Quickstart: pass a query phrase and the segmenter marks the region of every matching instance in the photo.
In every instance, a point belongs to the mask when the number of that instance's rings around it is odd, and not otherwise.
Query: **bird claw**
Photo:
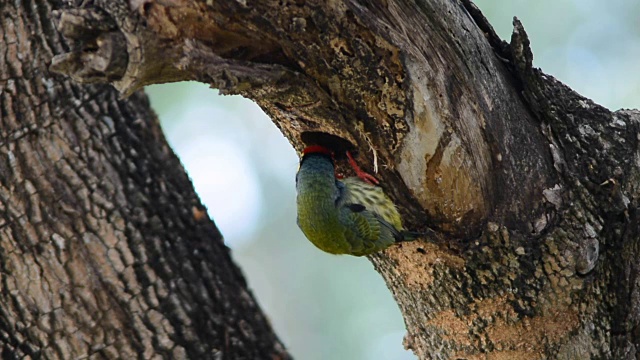
[[[349,163],[356,173],[357,176],[364,181],[370,184],[374,185],[378,185],[379,181],[372,175],[364,171],[360,168],[351,154],[349,150],[346,153],[348,160]]]
[[[373,185],[377,185],[379,184],[379,180],[373,176],[365,172],[358,174],[358,176],[364,181],[369,183]]]

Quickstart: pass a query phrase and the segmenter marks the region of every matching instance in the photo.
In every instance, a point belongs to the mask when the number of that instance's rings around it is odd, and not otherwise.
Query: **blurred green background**
[[[161,120],[169,141],[182,160],[201,198],[224,235],[236,261],[243,270],[253,291],[282,340],[296,358],[312,360],[415,359],[413,354],[403,349],[404,324],[400,312],[380,277],[366,259],[327,255],[314,248],[302,235],[295,224],[295,176],[298,160],[293,148],[255,104],[241,97],[222,97],[205,85],[194,82],[151,86],[146,89]],[[580,93],[611,109],[640,107],[640,2],[628,0],[605,1],[591,0],[484,0],[476,2],[503,39],[510,39],[512,16],[519,16],[529,34],[534,52],[534,65],[564,82]]]

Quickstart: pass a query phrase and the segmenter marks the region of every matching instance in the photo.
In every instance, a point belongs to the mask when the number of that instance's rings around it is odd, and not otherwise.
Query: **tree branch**
[[[308,142],[326,141],[342,148],[358,148],[366,167],[379,168],[387,192],[397,201],[409,229],[434,228],[449,241],[407,243],[371,257],[375,267],[382,274],[403,311],[408,330],[406,344],[421,358],[477,357],[489,353],[508,358],[627,357],[640,346],[637,335],[639,310],[631,305],[637,303],[638,255],[638,112],[630,111],[608,112],[533,67],[529,39],[517,19],[510,45],[499,39],[479,10],[469,1],[400,1],[364,2],[349,0],[343,1],[178,2],[148,1],[131,7],[135,13],[121,11],[131,5],[123,1],[96,1],[96,5],[114,18],[127,41],[129,63],[122,79],[113,83],[122,91],[169,79],[199,79],[228,92],[239,93],[256,101],[299,151]],[[619,305],[629,312],[613,311]],[[163,48],[168,56],[156,56]]]

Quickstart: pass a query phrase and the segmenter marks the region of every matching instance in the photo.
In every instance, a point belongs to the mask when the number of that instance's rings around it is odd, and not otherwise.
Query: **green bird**
[[[297,197],[297,223],[304,234],[318,249],[333,254],[348,254],[356,256],[368,255],[385,249],[396,242],[414,240],[420,234],[404,231],[402,221],[395,205],[377,184],[377,180],[360,169],[347,151],[347,155],[351,164],[358,176],[340,180],[336,178],[332,152],[327,148],[320,146],[310,146],[304,149],[296,179]]]

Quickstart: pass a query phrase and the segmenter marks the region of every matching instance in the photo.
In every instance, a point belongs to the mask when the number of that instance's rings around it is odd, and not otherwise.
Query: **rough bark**
[[[640,261],[638,200],[640,191],[639,112],[630,110],[611,112],[582,97],[532,66],[532,56],[525,30],[516,20],[510,44],[501,41],[478,9],[468,1],[422,0],[355,1],[122,1],[95,1],[78,20],[93,35],[79,42],[79,56],[57,57],[53,66],[81,81],[109,81],[125,95],[149,83],[186,79],[205,81],[225,93],[239,93],[258,102],[297,149],[311,142],[323,142],[338,149],[358,148],[364,165],[375,170],[402,210],[407,227],[417,230],[431,228],[437,231],[428,240],[396,246],[370,259],[387,282],[403,312],[408,332],[404,343],[421,358],[560,359],[592,358],[635,359],[640,355]],[[72,24],[63,11],[59,27],[65,35],[76,38]],[[98,29],[90,19],[106,15],[112,23],[108,30]],[[93,45],[101,34],[106,39],[125,39],[125,46],[102,42],[103,47]],[[95,57],[114,60],[114,66],[96,65]]]
[[[252,297],[238,268],[233,264],[221,236],[203,208],[179,162],[168,145],[145,95],[136,91],[126,101],[109,85],[82,86],[47,71],[53,55],[67,52],[70,46],[61,38],[52,21],[52,11],[64,5],[59,1],[7,2],[0,3],[0,355],[4,359],[163,359],[223,359],[289,358]]]

